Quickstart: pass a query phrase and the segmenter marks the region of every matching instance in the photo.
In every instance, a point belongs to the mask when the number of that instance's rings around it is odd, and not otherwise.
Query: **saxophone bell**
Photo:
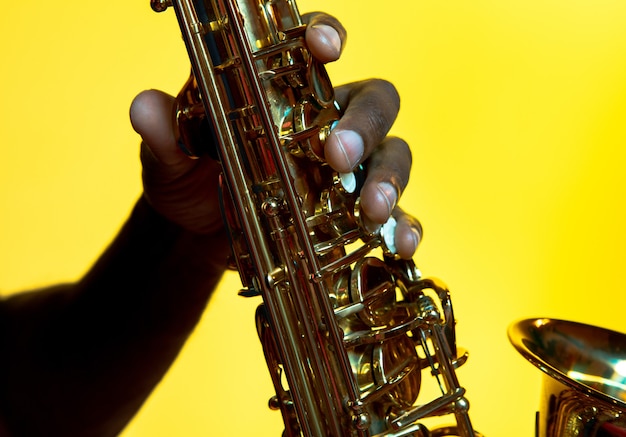
[[[510,326],[508,332],[511,343],[527,360],[544,372],[540,406],[536,420],[536,437],[626,437],[626,335],[598,327],[562,320],[542,318],[523,320]]]

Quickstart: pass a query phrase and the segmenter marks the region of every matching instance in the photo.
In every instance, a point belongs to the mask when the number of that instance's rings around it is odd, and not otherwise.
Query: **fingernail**
[[[335,51],[337,56],[339,56],[341,52],[341,40],[339,35],[337,31],[332,27],[328,25],[318,24],[311,27],[319,32],[319,39],[322,43],[330,48]]]
[[[414,228],[411,228],[411,233],[413,241],[413,251],[414,253],[417,249],[419,245],[421,240],[421,236],[418,231]]]
[[[333,131],[334,135],[335,134],[339,148],[339,152],[345,161],[345,168],[351,170],[360,162],[364,152],[364,145],[363,140],[360,135],[353,131],[349,130]]]
[[[378,190],[385,202],[387,207],[387,214],[391,216],[393,209],[396,205],[397,199],[397,193],[395,187],[391,183],[385,182],[380,182],[377,186]]]

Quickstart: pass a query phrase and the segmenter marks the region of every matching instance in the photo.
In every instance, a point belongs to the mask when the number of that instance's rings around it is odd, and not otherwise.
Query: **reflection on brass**
[[[359,192],[365,172],[361,167],[355,175],[339,175],[324,162],[324,143],[341,114],[326,69],[311,56],[304,41],[305,27],[293,0],[152,0],[155,11],[173,6],[192,62],[192,76],[177,98],[176,118],[183,150],[194,158],[211,153],[222,163],[222,198],[233,249],[234,264],[240,273],[244,296],[262,296],[255,320],[276,394],[269,401],[270,409],[280,410],[285,424],[284,436],[475,436],[468,414],[469,404],[455,374],[467,355],[456,353],[455,320],[447,287],[435,279],[423,278],[413,262],[400,260],[378,232],[368,233],[361,222]],[[422,420],[430,416],[448,416],[453,425],[428,431]],[[442,391],[436,399],[420,399],[420,387],[427,379]]]
[[[525,320],[513,324],[509,329],[509,338],[516,349],[530,362],[544,372],[541,400],[536,422],[537,437],[626,437],[626,335],[598,327],[567,321],[546,318]]]

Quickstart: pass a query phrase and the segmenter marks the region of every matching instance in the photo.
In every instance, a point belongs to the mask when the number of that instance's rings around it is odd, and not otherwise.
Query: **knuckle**
[[[412,163],[412,151],[409,145],[406,141],[401,138],[397,137],[391,137],[391,141],[392,140],[398,152],[403,158],[401,161],[404,161],[409,167]]]
[[[362,117],[361,121],[365,129],[371,134],[366,136],[370,138],[377,143],[386,135],[395,119],[399,110],[399,105],[400,99],[396,87],[390,82],[384,79],[371,79],[362,82],[355,92],[359,92],[359,107],[362,108]]]
[[[400,104],[400,96],[398,91],[394,84],[385,79],[377,78],[371,80],[371,84],[376,90],[376,94],[378,98],[382,98],[386,106],[388,105],[390,109],[399,110]]]
[[[405,141],[397,137],[388,137],[380,146],[380,155],[378,159],[380,170],[384,178],[392,182],[397,189],[401,194],[408,183],[412,164],[412,156],[411,149]]]

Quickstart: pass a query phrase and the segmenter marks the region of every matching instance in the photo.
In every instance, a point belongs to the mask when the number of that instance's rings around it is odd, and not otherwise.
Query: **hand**
[[[395,234],[397,253],[403,258],[410,258],[416,249],[422,234],[419,223],[396,206],[400,195],[408,182],[411,163],[411,151],[402,139],[386,136],[397,115],[399,108],[399,97],[393,85],[383,80],[369,80],[335,88],[337,100],[345,113],[326,142],[325,151],[327,161],[336,171],[349,172],[361,163],[367,163],[367,177],[361,192],[361,203],[366,226],[372,230],[386,222],[392,213],[398,223]],[[168,219],[193,232],[210,233],[219,231],[223,225],[218,203],[218,187],[219,164],[208,157],[191,160],[178,148],[172,116],[174,98],[162,92],[152,90],[141,93],[133,101],[130,112],[132,125],[143,138],[141,153],[143,168],[144,195],[155,210]],[[308,25],[306,39],[312,54],[323,62],[330,62],[339,58],[346,40],[346,31],[334,17],[317,13],[303,16]]]
[[[365,217],[365,225],[372,230],[386,222],[392,214],[397,221],[395,240],[397,254],[406,259],[412,257],[421,239],[422,229],[418,221],[396,206],[402,192],[407,185],[411,166],[411,150],[403,140],[393,137],[385,137],[396,118],[399,108],[400,98],[393,85],[383,80],[369,80],[335,88],[336,100],[345,112],[325,144],[325,158],[334,169],[341,172],[350,172],[358,165],[367,161],[367,177],[361,192],[361,204]],[[322,62],[331,62],[338,59],[346,41],[346,32],[342,25],[333,17],[325,14],[311,14],[303,16],[308,25],[306,37],[307,43],[313,55]]]

